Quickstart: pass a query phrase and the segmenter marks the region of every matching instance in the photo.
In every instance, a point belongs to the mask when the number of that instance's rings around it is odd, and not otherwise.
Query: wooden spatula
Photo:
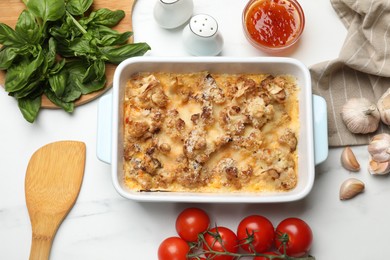
[[[26,202],[32,227],[32,242],[30,254],[30,260],[48,260],[53,239],[59,226],[74,204],[79,193],[84,173],[86,152],[86,147],[84,143],[75,141],[59,141],[44,146],[37,150],[32,156],[28,165],[25,180],[25,190]]]

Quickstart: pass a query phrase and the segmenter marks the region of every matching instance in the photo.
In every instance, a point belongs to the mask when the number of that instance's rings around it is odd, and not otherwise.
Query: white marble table
[[[175,234],[174,227],[175,216],[189,204],[159,203],[139,203],[126,200],[119,196],[112,186],[110,174],[110,166],[99,161],[96,156],[97,101],[78,108],[71,116],[60,110],[42,110],[36,123],[30,124],[23,119],[13,98],[8,97],[4,90],[0,89],[0,259],[9,260],[28,259],[31,242],[31,229],[24,198],[24,177],[29,158],[36,149],[53,141],[71,139],[83,141],[87,146],[87,158],[83,185],[76,204],[59,229],[53,244],[51,260],[75,260],[140,259],[151,260],[156,259],[156,251],[161,239]],[[390,225],[386,223],[390,217],[390,211],[387,207],[390,196],[390,180],[386,177],[374,177],[367,173],[367,153],[365,146],[353,148],[363,168],[359,173],[351,173],[340,167],[340,149],[331,149],[327,161],[316,168],[316,177],[313,190],[306,198],[297,202],[285,204],[256,204],[244,205],[208,204],[190,205],[202,207],[210,213],[213,222],[236,229],[239,220],[248,214],[262,214],[270,218],[275,225],[285,217],[296,216],[305,219],[312,227],[314,234],[314,243],[311,253],[321,260],[345,260],[390,259],[387,252],[389,239]],[[300,0],[306,15],[306,29],[298,47],[289,56],[299,59],[308,66],[321,61],[335,58],[347,32],[331,7],[329,0]],[[265,56],[265,54],[253,49],[245,39],[241,29],[241,12],[247,0],[195,0],[195,13],[208,13],[218,20],[225,42],[222,56]],[[186,54],[181,43],[181,29],[168,31],[159,28],[153,20],[152,11],[154,0],[139,0],[135,6],[134,15],[135,41],[147,41],[153,49],[148,55],[159,56],[182,56]],[[344,179],[354,176],[366,182],[366,191],[352,200],[341,202],[338,198],[339,186]]]

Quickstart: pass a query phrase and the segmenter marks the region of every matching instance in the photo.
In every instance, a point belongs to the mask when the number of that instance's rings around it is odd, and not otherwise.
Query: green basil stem
[[[27,4],[28,0],[22,0],[25,5],[27,6]]]
[[[72,20],[73,22],[80,31],[84,34],[88,33],[87,32],[74,17],[67,11],[66,12],[67,16],[69,16]]]

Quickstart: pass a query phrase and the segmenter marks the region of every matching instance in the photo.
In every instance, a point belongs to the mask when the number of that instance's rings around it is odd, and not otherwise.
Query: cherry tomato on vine
[[[209,246],[212,250],[219,252],[224,252],[224,248],[229,252],[233,253],[237,253],[239,248],[236,234],[230,229],[225,227],[219,226],[220,227],[213,228],[206,233],[204,237],[206,242],[203,246],[203,249],[207,251]],[[206,256],[210,257],[214,260],[231,260],[235,257],[226,255],[220,255],[213,257],[213,254],[206,254]],[[219,241],[218,236],[220,236],[220,241],[221,239],[222,245]]]
[[[269,260],[269,258],[262,256],[257,256],[252,260]],[[274,252],[264,252],[264,254],[275,256],[276,256],[280,255]],[[273,260],[282,260],[282,258],[273,258]]]
[[[275,244],[279,251],[283,253],[282,241],[284,237],[287,237],[288,239],[286,246],[286,251],[287,255],[294,257],[300,257],[306,255],[310,249],[312,244],[313,236],[312,231],[310,227],[306,222],[301,219],[297,218],[287,218],[278,224],[276,231],[276,237]]]
[[[186,260],[187,258],[187,253],[189,252],[190,248],[186,241],[178,237],[169,237],[164,240],[160,245],[158,249],[158,259],[161,260]]]
[[[176,230],[179,236],[186,241],[191,242],[196,242],[198,239],[198,233],[202,233],[208,229],[210,222],[209,217],[206,212],[201,209],[197,208],[187,208],[181,212],[178,216],[176,220]]]
[[[260,253],[269,250],[273,244],[275,235],[274,229],[273,225],[270,220],[265,217],[258,215],[252,215],[243,219],[239,224],[237,230],[237,235],[241,248],[248,252],[254,252],[250,246],[249,241],[253,247],[255,251]]]

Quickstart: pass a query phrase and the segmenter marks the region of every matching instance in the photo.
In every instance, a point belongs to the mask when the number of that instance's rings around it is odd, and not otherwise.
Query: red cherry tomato
[[[186,241],[191,242],[196,242],[198,238],[198,233],[202,233],[208,229],[210,222],[209,217],[206,212],[201,209],[197,208],[187,208],[181,212],[178,216],[176,220],[176,230],[179,236]]]
[[[266,218],[262,216],[256,215],[252,215],[243,219],[239,224],[237,230],[237,235],[241,248],[248,252],[254,252],[247,242],[251,242],[252,245],[255,251],[260,253],[269,250],[273,244],[275,235],[273,224]]]
[[[206,243],[202,246],[207,252],[208,246],[215,251],[220,252],[224,252],[224,248],[229,252],[233,253],[237,253],[239,248],[236,234],[228,228],[220,226],[220,227],[213,228],[208,232],[204,236]],[[215,256],[214,258],[212,254],[206,254],[206,257],[211,258],[214,260],[231,260],[235,258],[233,256],[221,255]],[[218,237],[217,239],[217,234],[219,234],[221,243],[220,243]]]
[[[278,224],[276,231],[276,235],[277,237],[275,243],[276,246],[281,253],[283,253],[283,248],[281,238],[286,236],[288,239],[286,246],[286,251],[287,255],[294,257],[300,257],[306,255],[310,249],[312,244],[313,236],[312,231],[309,225],[304,221],[298,218],[287,218]]]
[[[187,253],[189,252],[190,248],[186,241],[178,237],[169,237],[164,240],[160,245],[158,249],[158,259],[161,260],[186,260],[187,258]]]
[[[269,260],[269,258],[264,256],[257,256],[252,260]],[[264,254],[275,256],[276,256],[280,255],[274,252],[264,252]],[[282,258],[273,258],[273,260],[282,260]]]

